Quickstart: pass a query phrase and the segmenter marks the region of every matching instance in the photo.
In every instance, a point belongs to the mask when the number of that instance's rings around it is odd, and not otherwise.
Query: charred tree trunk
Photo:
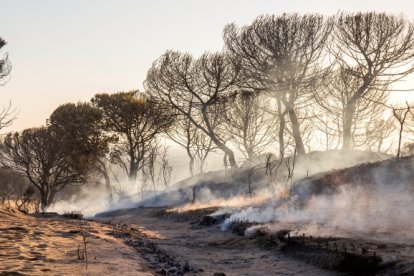
[[[131,163],[130,165],[130,169],[128,177],[130,182],[133,183],[135,182],[137,175],[137,166],[135,166],[135,165]]]
[[[346,107],[344,111],[343,126],[343,149],[347,149],[351,148],[352,144],[352,129],[354,122],[354,114],[356,109],[357,103],[364,95],[368,90],[374,78],[370,72],[363,77],[363,82],[361,86],[357,90],[348,101]],[[371,67],[369,69],[371,72]]]
[[[190,128],[189,126],[184,130],[186,131],[186,135],[187,141],[185,146],[186,150],[186,152],[190,160],[189,163],[189,167],[190,175],[193,176],[195,175],[194,169],[194,165],[195,161],[193,154],[192,154],[190,149],[191,145],[191,137],[190,132]]]
[[[222,145],[220,146],[216,144],[220,149],[224,151],[227,156],[227,158],[229,162],[230,167],[234,168],[235,166],[236,168],[236,163],[233,151],[227,147],[227,146],[222,143]]]
[[[105,172],[104,170],[103,174],[105,181],[105,185],[107,192],[108,193],[110,202],[114,201],[113,200],[113,197],[111,185],[110,178],[105,168]]]
[[[248,136],[247,131],[248,133],[247,124],[246,122],[244,129],[243,130],[243,146],[245,151],[247,155],[248,160],[253,160],[254,156],[255,156],[254,151],[251,145],[248,140]]]
[[[295,111],[293,104],[292,104],[286,100],[283,101],[283,102],[287,110],[288,115],[291,122],[292,129],[292,133],[295,143],[295,147],[298,155],[302,155],[306,153],[302,137],[300,130],[300,124]]]
[[[189,169],[191,176],[194,176],[195,175],[194,166],[195,160],[193,156],[190,151],[189,147],[189,145],[186,149],[187,154],[190,160],[189,163]]]
[[[343,144],[342,149],[347,149],[351,148],[352,144],[352,131],[354,112],[355,114],[356,103],[354,102],[349,102],[344,111],[343,126]]]
[[[110,202],[114,201],[113,200],[113,197],[111,183],[110,178],[108,173],[107,168],[105,164],[102,160],[98,160],[98,165],[97,169],[99,173],[103,176],[105,183],[105,187],[109,197]]]
[[[408,113],[410,113],[411,109],[411,106],[406,102],[407,107],[405,108],[394,108],[393,106],[393,113],[394,117],[398,120],[399,124],[399,133],[398,142],[397,155],[397,159],[399,159],[401,155],[401,151],[402,137],[403,132],[405,123]]]
[[[399,159],[401,154],[401,150],[402,136],[403,128],[403,124],[400,125],[399,135],[398,142],[397,155],[397,159]]]
[[[129,172],[128,176],[130,183],[135,183],[137,177],[140,164],[140,162],[143,160],[136,159],[136,157],[134,153],[133,152],[130,156],[131,160],[130,163]]]
[[[43,212],[49,207],[54,200],[56,192],[51,192],[49,189],[47,184],[46,184],[43,189],[39,190],[40,194],[41,208]]]
[[[209,153],[207,150],[206,152],[200,159],[200,170],[199,170],[202,175],[204,172],[204,168],[207,157]]]
[[[301,136],[299,120],[298,119],[296,113],[293,109],[291,109],[287,112],[289,113],[289,117],[291,121],[292,127],[292,133],[295,141],[295,145],[297,150],[298,155],[302,155],[306,153],[305,148],[303,142],[302,136]]]
[[[128,142],[128,146],[129,148],[128,153],[130,160],[129,167],[128,178],[130,183],[134,183],[136,179],[138,170],[138,165],[136,161],[134,150],[134,146],[133,139],[130,135],[127,136]]]
[[[46,193],[41,191],[40,193],[41,209],[44,212],[48,206],[48,197]]]
[[[207,106],[203,106],[201,109],[203,118],[207,128],[208,132],[208,134],[217,147],[225,153],[225,158],[227,157],[230,167],[236,167],[236,163],[233,151],[217,138],[213,129],[210,123],[208,114],[207,113]]]
[[[278,108],[279,126],[278,136],[279,142],[279,150],[280,158],[283,158],[284,154],[285,146],[284,135],[286,122],[285,119],[285,112],[282,111],[282,104],[279,98],[277,101]]]
[[[255,156],[255,155],[254,151],[250,148],[246,148],[248,159],[249,160],[253,160]]]

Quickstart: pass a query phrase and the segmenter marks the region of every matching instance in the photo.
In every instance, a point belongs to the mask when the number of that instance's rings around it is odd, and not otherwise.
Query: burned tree
[[[105,181],[105,186],[108,194],[112,199],[112,191],[107,164],[108,160],[109,148],[110,143],[115,141],[114,137],[106,134],[103,130],[103,116],[102,111],[92,106],[88,103],[81,103],[75,104],[69,103],[60,106],[52,113],[49,120],[50,128],[60,140],[63,148],[69,155],[73,157],[73,164],[80,170],[88,174],[94,172],[96,172],[103,177]]]
[[[414,71],[413,61],[414,55],[414,24],[402,17],[373,12],[367,13],[358,13],[352,14],[341,12],[336,19],[334,31],[334,43],[332,44],[331,51],[342,70],[357,80],[358,84],[351,95],[346,104],[344,112],[343,143],[343,148],[347,148],[351,147],[352,141],[352,131],[358,103],[365,98],[369,98],[369,93],[374,90],[378,90],[389,87],[393,83],[400,80]]]
[[[160,155],[160,165],[159,176],[161,179],[161,181],[165,187],[166,188],[168,188],[170,186],[171,180],[171,176],[173,168],[170,164],[167,153],[167,148],[164,148]]]
[[[344,134],[347,127],[347,108],[355,92],[361,84],[360,80],[349,73],[349,71],[343,68],[339,68],[332,73],[326,80],[325,85],[319,89],[315,94],[315,98],[319,108],[312,108],[313,113],[312,120],[315,126],[327,137],[331,140],[336,141],[337,146],[344,142]],[[385,87],[371,87],[365,93],[364,97],[356,102],[352,118],[350,142],[353,147],[374,146],[374,142],[378,144],[380,150],[383,140],[392,128],[392,122],[383,120],[383,115],[386,110],[386,103],[388,99],[388,93]],[[326,141],[327,145],[331,141]]]
[[[24,193],[24,191],[31,185],[26,178],[15,174],[11,171],[5,168],[0,167],[0,204],[8,203],[9,207],[12,205],[10,204],[15,198]]]
[[[7,106],[3,106],[0,110],[0,129],[6,128],[7,127],[11,125],[16,118],[16,110],[12,108],[11,104],[10,102]],[[11,67],[11,63],[9,62],[7,53],[1,58],[0,56],[0,85],[3,85],[5,83],[3,80],[10,75]],[[5,40],[3,40],[0,36],[0,52],[2,51],[1,50],[6,44]]]
[[[260,16],[250,25],[240,28],[232,24],[225,27],[224,34],[226,48],[233,58],[241,63],[243,80],[241,86],[260,92],[265,92],[277,99],[279,113],[280,131],[284,131],[285,113],[289,118],[292,132],[298,154],[305,154],[305,149],[300,129],[300,121],[297,115],[297,110],[307,105],[312,96],[312,91],[316,89],[320,81],[328,71],[324,66],[325,48],[332,26],[331,19],[325,20],[321,15],[312,15],[284,14],[280,16]],[[283,135],[279,135],[279,142],[283,143]],[[280,149],[285,147],[282,143]],[[284,110],[280,108],[283,104]]]
[[[230,104],[228,104],[224,113],[226,117],[227,125],[226,129],[230,135],[230,139],[248,160],[252,160],[266,149],[276,138],[276,133],[275,129],[277,116],[275,116],[269,112],[271,108],[268,98],[263,95],[259,95],[249,91],[240,91],[229,97]]]
[[[158,179],[159,175],[157,177],[156,170],[156,163],[159,153],[159,146],[157,141],[153,141],[155,142],[151,144],[149,148],[149,152],[145,161],[142,168],[142,177],[146,182],[150,181],[152,184],[153,191],[156,192],[157,190]],[[147,187],[141,187],[141,193],[145,191]]]
[[[169,138],[183,148],[184,148],[189,158],[189,171],[192,177],[193,176],[204,172],[205,162],[209,154],[214,150],[214,146],[211,139],[203,132],[192,124],[190,120],[186,116],[180,115],[176,118],[174,126],[167,133]]]
[[[172,124],[174,120],[174,115],[169,107],[145,94],[134,91],[128,92],[121,92],[113,94],[98,94],[91,100],[93,105],[102,111],[103,117],[103,126],[104,130],[110,132],[118,137],[118,141],[115,145],[111,155],[112,160],[124,168],[131,182],[135,181],[138,171],[143,167],[146,160],[149,156],[151,148],[157,136],[167,130]]]
[[[397,159],[399,159],[401,154],[402,136],[403,136],[404,128],[406,125],[408,117],[407,117],[410,113],[412,109],[412,106],[410,106],[407,101],[405,106],[392,107],[393,117],[397,120],[398,124],[398,130],[399,130],[398,134],[398,138],[397,155],[396,154]]]
[[[168,147],[164,146],[156,141],[151,145],[150,152],[146,161],[142,169],[141,175],[142,179],[145,183],[151,182],[153,190],[153,192],[157,192],[159,184],[162,184],[163,187],[168,188],[170,184],[173,168],[170,164],[168,157]],[[147,187],[142,187],[141,192],[145,192]]]
[[[389,141],[393,134],[396,129],[396,126],[393,120],[392,116],[381,118],[376,118],[369,120],[366,126],[365,146],[369,151],[384,152],[389,152],[394,145],[392,141]]]
[[[57,194],[61,192],[68,186],[84,182],[85,178],[85,173],[74,168],[72,156],[68,155],[62,146],[62,142],[48,128],[42,127],[40,128],[27,129],[19,133],[10,133],[0,142],[1,160],[3,166],[14,173],[28,178],[29,182],[39,191],[41,202],[41,206],[43,210],[53,203]]]
[[[197,128],[207,135],[220,150],[224,152],[225,156],[232,167],[236,166],[236,163],[233,152],[226,144],[226,136],[222,129],[221,124],[214,125],[220,114],[219,105],[220,98],[225,95],[235,91],[239,70],[239,66],[225,55],[218,53],[207,53],[203,55],[198,59],[194,59],[191,55],[172,51],[168,51],[154,62],[152,67],[147,74],[146,85],[147,90],[154,95],[161,101],[175,109],[178,114],[185,117]]]

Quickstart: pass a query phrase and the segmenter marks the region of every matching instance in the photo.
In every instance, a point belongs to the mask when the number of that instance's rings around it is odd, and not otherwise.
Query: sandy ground
[[[136,228],[157,243],[158,246],[173,256],[182,264],[187,262],[192,269],[198,271],[196,275],[212,275],[215,273],[225,273],[225,275],[338,275],[337,273],[320,269],[304,262],[291,259],[274,250],[267,250],[260,248],[254,240],[247,239],[228,232],[222,232],[217,226],[213,227],[205,227],[194,224],[159,218],[155,217],[151,208],[139,209],[129,210],[124,213],[113,214],[109,217],[100,219],[114,223],[126,223]]]
[[[13,209],[9,210],[0,206],[0,275],[154,275],[149,269],[145,260],[137,253],[135,249],[123,243],[123,241],[110,235],[111,228],[99,223],[76,220],[69,220],[56,217],[52,218],[37,218],[23,214]],[[83,247],[83,240],[80,230],[87,234],[88,267],[86,270],[84,260],[78,260],[78,246]]]

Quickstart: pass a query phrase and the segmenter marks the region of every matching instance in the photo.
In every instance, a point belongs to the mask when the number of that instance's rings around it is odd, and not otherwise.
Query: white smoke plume
[[[263,206],[245,208],[231,215],[222,225],[223,231],[234,221],[244,221],[265,224],[270,231],[277,231],[283,229],[287,229],[317,236],[328,235],[345,236],[349,237],[361,235],[371,238],[381,239],[386,237],[390,239],[414,239],[414,234],[412,230],[414,226],[413,216],[414,212],[414,193],[405,185],[396,186],[380,183],[376,185],[354,185],[350,184],[341,186],[336,193],[329,195],[324,194],[316,195],[311,195],[304,205],[300,204],[295,197],[282,204],[279,200],[275,200]],[[247,231],[253,232],[257,226]]]

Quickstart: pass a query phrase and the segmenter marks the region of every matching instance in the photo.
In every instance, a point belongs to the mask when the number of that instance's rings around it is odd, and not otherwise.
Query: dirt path
[[[99,223],[75,220],[62,219],[58,217],[50,218],[37,218],[23,214],[15,210],[0,207],[0,275],[154,275],[147,266],[147,262],[132,248],[109,234],[112,228]],[[83,245],[81,231],[87,234],[87,249],[89,260],[88,269],[86,270],[84,261],[78,259],[78,245],[81,249]]]
[[[320,269],[300,261],[293,260],[273,250],[266,250],[258,246],[255,241],[240,237],[231,233],[223,232],[216,226],[206,227],[199,226],[188,222],[178,222],[173,220],[157,218],[151,209],[135,209],[129,210],[125,213],[120,212],[114,213],[109,217],[100,218],[114,223],[131,225],[150,238],[162,249],[166,251],[170,256],[174,256],[176,260],[182,264],[188,263],[190,268],[194,271],[198,271],[195,275],[212,275],[215,273],[225,273],[225,275],[339,275],[335,273]]]

